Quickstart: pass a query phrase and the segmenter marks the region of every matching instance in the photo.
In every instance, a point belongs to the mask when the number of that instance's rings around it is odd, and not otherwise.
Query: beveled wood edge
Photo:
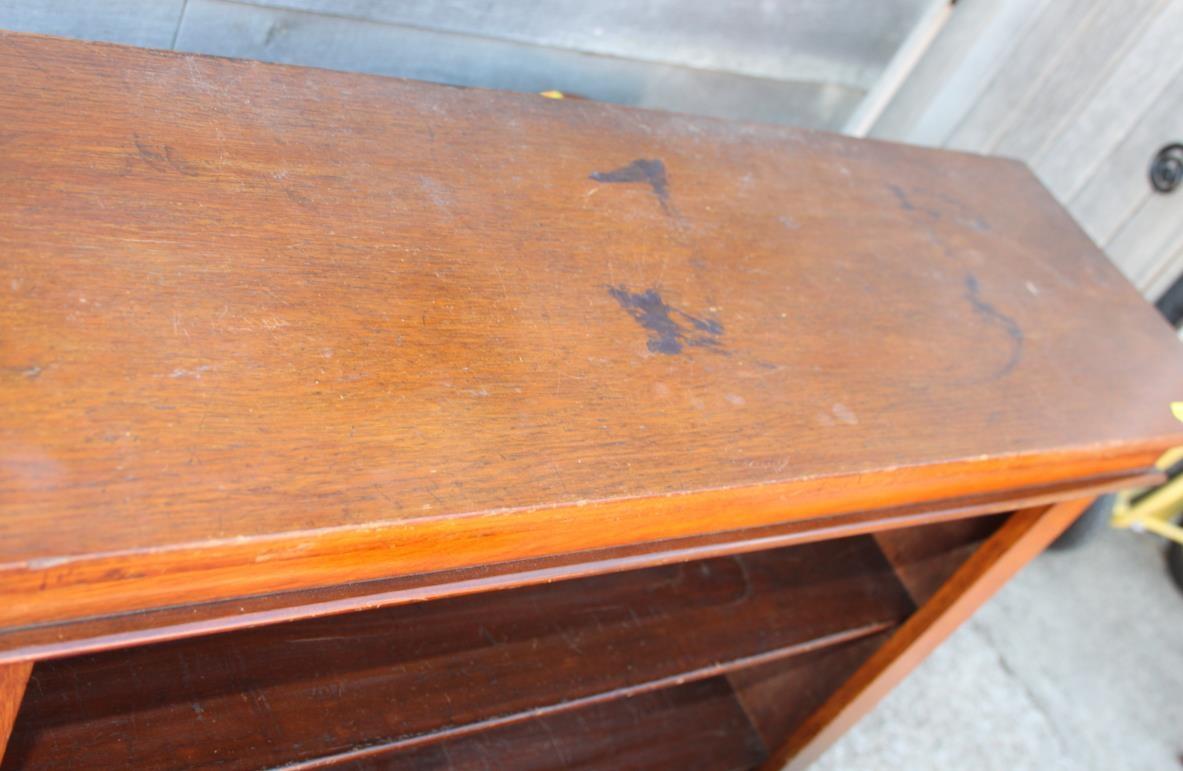
[[[0,664],[0,761],[2,761],[27,685],[34,664],[30,660]]]
[[[921,505],[868,510],[806,521],[795,521],[649,543],[574,552],[452,570],[114,615],[0,631],[0,661],[43,660],[310,618],[531,585],[767,549],[997,513],[1051,503],[1069,496],[1095,495],[1121,488],[1153,483],[1161,475],[1157,473],[1114,473],[1076,482],[1037,486],[1011,492],[1011,497],[982,495]]]
[[[1149,469],[1162,453],[1159,444],[1082,449],[1064,452],[987,458],[773,484],[632,499],[584,502],[556,507],[421,518],[372,526],[289,533],[273,538],[247,538],[141,551],[39,559],[0,566],[0,628],[24,626],[446,570],[672,539],[825,517],[847,512],[920,504],[968,496]]]
[[[877,703],[1020,569],[1041,552],[1080,515],[1092,499],[1082,499],[1018,511],[966,561],[929,601],[915,613],[816,711],[802,724],[762,767],[762,771],[797,771],[807,768],[843,733],[874,707]]]

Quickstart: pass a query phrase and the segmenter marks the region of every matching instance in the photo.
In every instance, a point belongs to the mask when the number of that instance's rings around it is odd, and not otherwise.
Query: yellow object
[[[1183,402],[1173,402],[1170,407],[1173,415],[1177,419],[1183,422]]]
[[[552,90],[540,92],[541,96],[552,99],[564,99],[565,97],[562,91]],[[1172,406],[1173,410],[1177,404],[1180,410],[1175,413],[1176,417],[1180,417],[1181,421],[1183,418],[1179,415],[1183,415],[1183,403],[1176,403]]]
[[[1173,523],[1183,509],[1183,473],[1156,488],[1146,488],[1121,492],[1117,495],[1110,523],[1117,528],[1126,528],[1139,532],[1148,531],[1183,544],[1183,528]],[[1183,460],[1183,446],[1166,452],[1155,465],[1164,472]],[[1183,403],[1177,402],[1172,404],[1172,411],[1178,419],[1183,420]]]

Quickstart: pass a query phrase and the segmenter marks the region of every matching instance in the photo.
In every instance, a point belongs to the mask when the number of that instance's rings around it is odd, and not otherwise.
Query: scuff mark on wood
[[[158,149],[142,141],[138,135],[133,135],[133,141],[140,159],[156,170],[162,172],[174,171],[185,176],[197,176],[201,173],[188,163],[176,149],[169,145],[162,146]]]

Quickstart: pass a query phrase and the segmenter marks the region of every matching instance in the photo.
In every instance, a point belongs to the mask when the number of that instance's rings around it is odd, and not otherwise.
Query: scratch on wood
[[[198,176],[200,172],[186,162],[179,152],[173,146],[165,145],[157,149],[142,141],[138,135],[133,135],[133,141],[140,158],[152,168],[162,172],[174,171],[186,176]]]

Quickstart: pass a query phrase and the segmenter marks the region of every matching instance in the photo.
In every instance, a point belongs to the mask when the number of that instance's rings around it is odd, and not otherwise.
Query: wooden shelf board
[[[880,632],[901,622],[914,607],[872,538],[861,536],[775,550],[298,622],[37,664],[8,751],[21,767],[41,768],[65,761],[165,768],[242,759],[239,768],[311,759],[371,747],[404,748],[722,674],[737,668],[808,652]]]
[[[380,748],[298,766],[305,768],[328,767],[356,771],[486,771],[490,768],[511,768],[517,771],[566,771],[570,769],[645,769],[649,771],[748,771],[767,757],[767,751],[724,677],[716,677],[451,738],[420,747],[395,752]]]

